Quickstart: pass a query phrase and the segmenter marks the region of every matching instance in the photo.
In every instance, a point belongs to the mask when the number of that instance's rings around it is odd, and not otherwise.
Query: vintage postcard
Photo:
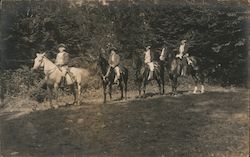
[[[248,90],[249,14],[250,0],[245,0],[1,0],[0,85],[0,157],[249,157],[249,95]]]

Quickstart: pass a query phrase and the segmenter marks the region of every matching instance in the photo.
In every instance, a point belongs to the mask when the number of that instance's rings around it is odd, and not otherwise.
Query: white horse
[[[34,70],[43,67],[45,76],[45,82],[47,85],[49,91],[50,97],[50,104],[51,102],[51,97],[52,93],[51,91],[53,87],[56,93],[58,88],[58,87],[62,79],[63,75],[64,74],[62,70],[45,56],[45,53],[40,54],[38,53],[37,52],[36,56],[32,70]],[[73,91],[74,99],[74,104],[76,101],[78,106],[79,104],[79,100],[81,93],[81,89],[82,85],[86,84],[88,80],[90,75],[88,70],[87,69],[71,67],[69,69],[69,73],[66,74],[66,82],[68,86],[70,86],[72,93]],[[75,89],[75,85],[77,85],[77,95]]]

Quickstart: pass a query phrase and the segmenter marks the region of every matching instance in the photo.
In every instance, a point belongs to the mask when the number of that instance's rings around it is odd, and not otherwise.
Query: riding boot
[[[111,66],[110,65],[104,77],[104,81],[109,75],[111,70]]]
[[[66,82],[66,77],[62,77],[60,84],[60,87],[63,88],[65,86]]]
[[[153,77],[153,71],[150,71],[149,73],[148,80],[151,80]]]

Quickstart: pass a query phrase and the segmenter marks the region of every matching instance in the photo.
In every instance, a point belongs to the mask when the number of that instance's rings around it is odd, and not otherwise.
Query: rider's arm
[[[66,66],[69,62],[69,53],[64,53],[64,64],[66,64]]]
[[[120,62],[120,57],[121,56],[117,55],[117,64],[121,63]]]

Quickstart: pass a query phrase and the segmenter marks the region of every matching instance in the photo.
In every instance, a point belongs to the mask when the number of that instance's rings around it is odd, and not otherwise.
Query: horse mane
[[[107,60],[100,54],[99,56],[98,63],[100,67],[103,74],[106,73],[109,66],[109,64]]]
[[[55,65],[56,64],[52,62],[48,57],[44,56],[43,55],[44,59],[45,59],[50,63]]]

